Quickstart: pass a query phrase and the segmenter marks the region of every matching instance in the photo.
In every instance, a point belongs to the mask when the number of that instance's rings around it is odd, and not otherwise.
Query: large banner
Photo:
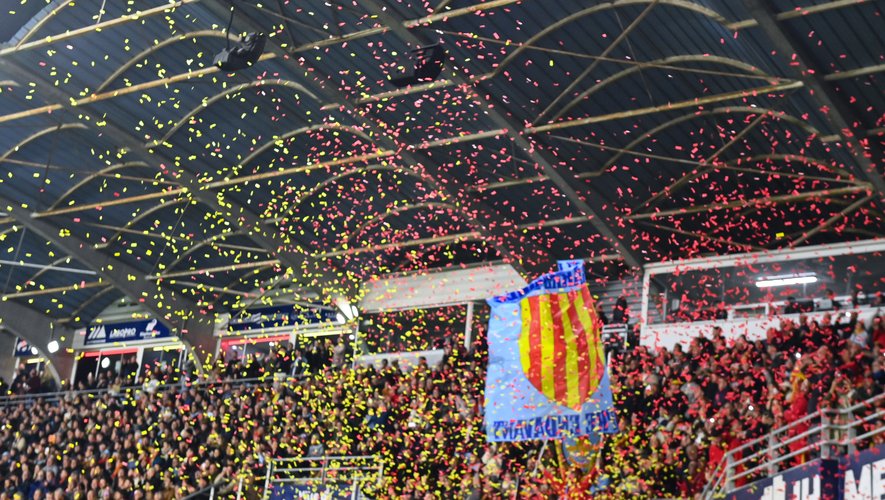
[[[86,346],[98,345],[121,342],[129,342],[171,337],[171,331],[163,324],[155,319],[145,320],[93,325],[88,329],[84,342]]]
[[[513,441],[554,439],[617,432],[617,418],[613,409],[610,383],[600,333],[601,327],[585,280],[583,261],[562,261],[557,272],[540,277],[521,290],[488,300],[491,310],[488,336],[489,350],[485,408],[487,439],[491,441]]]

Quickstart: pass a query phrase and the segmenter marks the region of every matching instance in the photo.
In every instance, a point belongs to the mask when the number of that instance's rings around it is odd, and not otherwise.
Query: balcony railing
[[[790,466],[789,460],[800,457],[810,460],[816,458],[828,458],[842,454],[853,454],[865,442],[869,442],[874,436],[885,433],[885,410],[878,410],[877,406],[885,400],[885,393],[844,409],[823,409],[773,431],[767,435],[750,441],[727,452],[714,471],[712,479],[703,490],[702,497],[707,500],[718,497],[735,489],[736,482],[740,481],[748,483],[774,475]],[[808,425],[808,430],[798,431]]]

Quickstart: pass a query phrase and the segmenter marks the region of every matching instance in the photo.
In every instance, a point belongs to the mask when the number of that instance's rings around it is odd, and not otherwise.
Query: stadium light
[[[390,80],[392,84],[398,88],[402,88],[433,81],[441,74],[447,52],[438,43],[413,49],[405,59],[399,63]]]
[[[789,275],[770,276],[757,280],[755,284],[758,288],[766,288],[802,284],[814,283],[818,281],[817,277],[813,274],[800,275],[793,274]]]
[[[256,63],[264,51],[267,37],[264,33],[249,33],[245,36],[231,49],[229,36],[234,17],[235,9],[232,5],[230,18],[226,33],[227,46],[215,56],[213,64],[222,70],[229,73],[238,71],[249,67]]]
[[[340,317],[342,317],[349,321],[359,317],[359,310],[356,306],[351,304],[346,298],[341,297],[336,300],[336,305],[340,311],[338,315],[339,323],[343,323],[345,321],[341,321]]]

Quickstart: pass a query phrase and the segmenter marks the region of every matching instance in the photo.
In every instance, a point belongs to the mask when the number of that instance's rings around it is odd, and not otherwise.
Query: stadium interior
[[[0,8],[0,484],[0,499],[561,499],[871,499],[885,496],[885,83],[885,3],[867,0],[18,0]],[[571,433],[566,417],[614,416]],[[516,335],[502,326],[509,302],[516,303]],[[511,403],[508,431],[491,416]],[[549,408],[535,427],[514,423]]]

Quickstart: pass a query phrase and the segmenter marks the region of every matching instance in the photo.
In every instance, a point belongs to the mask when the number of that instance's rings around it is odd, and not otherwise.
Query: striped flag
[[[485,409],[487,437],[491,441],[518,441],[544,439],[561,439],[566,436],[577,437],[617,432],[617,416],[613,409],[611,389],[605,361],[600,325],[585,279],[582,261],[563,261],[557,272],[542,276],[524,288],[489,300],[491,311],[488,333],[489,347],[489,364],[486,379]]]
[[[605,369],[605,359],[600,334],[601,326],[596,316],[589,290],[585,284],[579,288],[565,293],[544,294],[524,298],[521,302],[522,328],[519,345],[522,368],[530,383],[549,399],[569,408],[579,411],[581,407],[597,389]]]

